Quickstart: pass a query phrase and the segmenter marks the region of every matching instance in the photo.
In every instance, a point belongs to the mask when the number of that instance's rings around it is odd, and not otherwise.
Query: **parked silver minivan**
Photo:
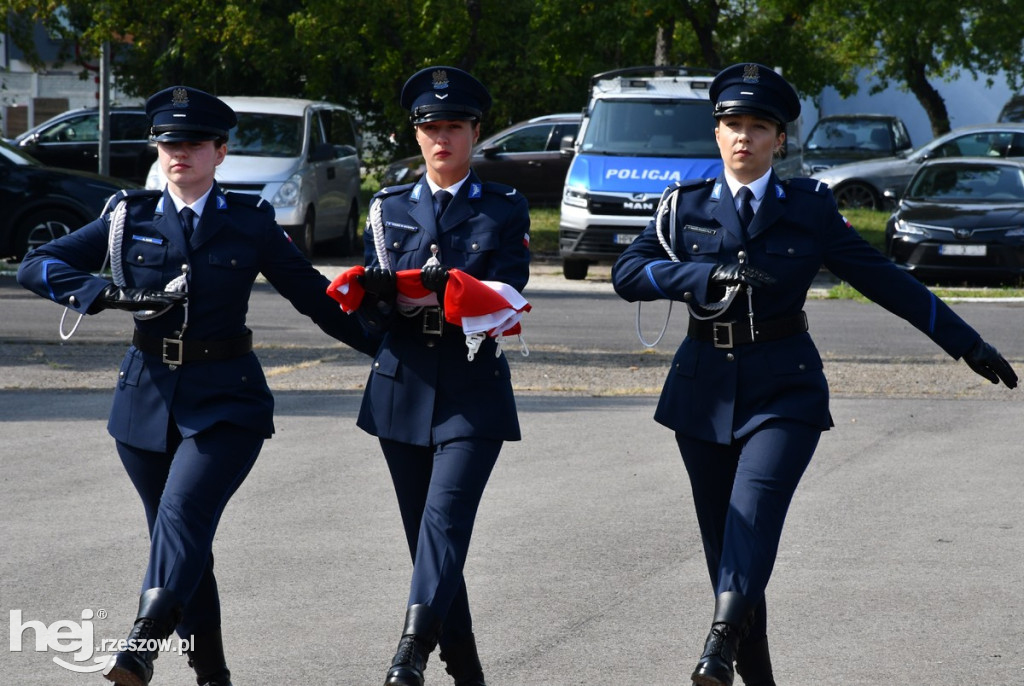
[[[226,190],[260,195],[274,206],[277,220],[306,255],[312,256],[315,245],[329,243],[344,255],[362,249],[358,236],[361,146],[353,118],[343,106],[326,102],[285,98],[257,97],[221,97],[238,115],[238,126],[230,131],[227,156],[216,172],[217,182]],[[161,190],[167,182],[156,161],[151,168],[145,187]]]

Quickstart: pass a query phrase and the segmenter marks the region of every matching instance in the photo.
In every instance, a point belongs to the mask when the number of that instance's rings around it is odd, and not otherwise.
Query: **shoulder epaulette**
[[[122,189],[111,197],[110,202],[111,207],[122,200],[128,200],[148,198],[158,198],[162,196],[163,190],[139,189]]]
[[[515,187],[509,185],[496,182],[483,182],[482,186],[484,192],[492,193],[506,197],[509,201],[515,201],[521,199],[526,199],[518,191]]]
[[[409,183],[393,186],[383,187],[374,194],[373,198],[381,197],[385,196],[392,195],[411,190],[418,182]]]
[[[114,209],[121,201],[130,202],[133,200],[148,199],[159,199],[162,195],[162,190],[138,189],[123,189],[109,197],[103,210],[101,216],[106,214]]]
[[[824,182],[819,180],[805,177],[793,177],[782,182],[788,188],[816,194],[822,194],[828,189],[828,185]]]
[[[249,193],[236,192],[232,191],[225,191],[224,195],[230,202],[238,205],[247,206],[259,209],[265,212],[268,211],[273,212],[273,208],[270,203],[260,196]]]
[[[683,180],[667,187],[661,196],[664,198],[673,193],[678,192],[691,190],[704,187],[714,182],[716,179],[712,177],[708,178],[694,179]]]

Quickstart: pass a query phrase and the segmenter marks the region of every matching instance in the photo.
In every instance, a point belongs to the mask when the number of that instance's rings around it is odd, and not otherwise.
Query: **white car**
[[[297,99],[261,97],[221,97],[238,115],[238,126],[230,131],[227,156],[216,172],[216,180],[225,190],[259,195],[274,206],[277,221],[307,256],[312,256],[315,245],[330,241],[345,254],[363,249],[358,238],[360,175],[360,143],[351,114],[343,106],[326,102]],[[167,181],[156,161],[151,167],[146,183],[148,189],[163,189]]]

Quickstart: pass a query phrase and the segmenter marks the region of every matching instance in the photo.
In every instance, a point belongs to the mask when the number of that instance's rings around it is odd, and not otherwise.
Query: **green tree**
[[[620,67],[667,63],[716,68],[740,61],[756,61],[780,69],[802,94],[812,97],[830,85],[846,96],[856,91],[858,72],[876,77],[875,91],[894,86],[911,91],[926,109],[936,135],[950,128],[945,105],[934,84],[966,72],[990,77],[1004,69],[1015,87],[1024,79],[1017,3],[1000,0],[914,2],[903,0],[665,0],[298,0],[178,0],[171,6],[127,0],[4,0],[7,11],[0,15],[0,28],[23,48],[29,47],[31,21],[38,19],[79,50],[67,50],[94,59],[104,41],[112,43],[120,88],[140,97],[173,83],[185,83],[222,95],[301,96],[342,102],[359,112],[378,140],[396,134],[401,152],[415,149],[406,116],[397,101],[404,80],[417,69],[433,64],[448,64],[470,70],[492,89],[496,104],[484,123],[485,132],[537,114],[581,109],[586,103],[591,75]]]
[[[851,4],[844,0],[823,0],[814,5],[808,23],[815,33],[830,34],[836,39],[832,51],[850,70],[861,68],[878,80],[870,92],[879,92],[894,85],[913,94],[928,115],[934,136],[950,131],[948,109],[935,84],[956,79],[966,72],[977,78],[984,76],[991,86],[995,74],[1004,70],[1013,88],[1020,87],[1024,70],[1020,57],[1024,36],[1019,23],[1021,4],[1002,0],[939,0],[923,3],[912,0],[865,0]]]

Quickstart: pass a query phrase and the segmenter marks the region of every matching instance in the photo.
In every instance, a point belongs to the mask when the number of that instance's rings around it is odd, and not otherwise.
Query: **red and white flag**
[[[521,334],[521,316],[532,309],[529,302],[517,291],[506,283],[494,281],[482,281],[458,269],[450,269],[444,297],[444,317],[450,323],[462,327],[467,336],[481,332],[493,337]],[[355,266],[340,274],[327,289],[327,294],[338,302],[347,314],[357,310],[365,294],[358,278],[366,273],[364,266]],[[438,304],[436,294],[423,287],[419,269],[399,270],[396,274],[397,302],[402,306],[433,306]]]

